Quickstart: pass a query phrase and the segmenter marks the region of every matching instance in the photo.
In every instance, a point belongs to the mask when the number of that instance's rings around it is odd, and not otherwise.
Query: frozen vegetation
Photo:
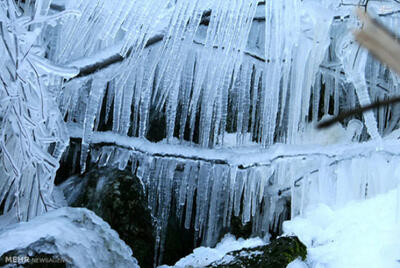
[[[372,57],[354,41],[351,30],[360,26],[352,10],[357,4],[365,4],[374,17],[396,33],[399,28],[400,4],[396,1],[288,0],[270,1],[248,0],[24,0],[1,0],[0,8],[0,221],[3,225],[29,220],[62,206],[53,192],[55,175],[61,161],[67,158],[69,138],[80,139],[81,147],[72,163],[84,173],[89,163],[131,170],[142,182],[152,213],[156,220],[156,250],[161,264],[168,219],[173,210],[186,228],[193,227],[203,247],[215,246],[222,230],[230,225],[232,215],[239,217],[243,223],[252,222],[252,235],[266,237],[270,230],[278,232],[289,213],[294,220],[288,225],[310,248],[310,263],[329,263],[324,254],[343,254],[317,247],[308,240],[307,231],[327,214],[348,220],[348,225],[357,220],[357,214],[351,212],[351,204],[386,193],[396,188],[400,177],[399,105],[387,106],[348,118],[323,131],[315,130],[316,123],[352,108],[398,95],[399,77]],[[387,198],[387,220],[396,213],[394,198]],[[373,201],[360,203],[360,211],[367,211],[374,208]],[[340,230],[332,230],[329,234],[340,239]]]

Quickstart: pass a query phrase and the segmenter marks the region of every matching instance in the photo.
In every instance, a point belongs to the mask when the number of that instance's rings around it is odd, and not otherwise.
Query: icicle
[[[228,182],[229,190],[229,198],[226,212],[225,213],[224,227],[225,226],[230,226],[231,218],[233,212],[234,206],[236,182],[237,172],[237,167],[233,166],[234,167],[230,167],[229,173],[227,179],[229,183]]]
[[[84,127],[84,132],[82,140],[81,157],[80,162],[81,172],[83,173],[86,168],[86,160],[88,155],[89,147],[97,114],[99,105],[101,105],[105,88],[107,83],[99,77],[92,81],[92,89],[89,96],[89,100],[87,109],[85,114]],[[99,118],[96,119],[99,120]]]
[[[269,93],[264,94],[262,117],[263,117],[263,127],[262,140],[264,145],[271,145],[274,141],[274,137],[276,118],[278,111],[278,101],[280,86],[281,68],[281,64],[283,60],[282,56],[279,50],[282,49],[282,44],[292,46],[292,44],[288,43],[289,39],[286,41],[284,36],[281,36],[282,32],[280,30],[281,25],[285,23],[286,19],[282,13],[286,9],[291,8],[287,5],[287,1],[270,1],[265,3],[265,16],[266,20],[265,33],[266,38],[265,43],[265,53],[266,57],[265,66],[265,80],[266,84],[265,91]],[[293,23],[293,25],[297,25],[297,23]]]
[[[252,134],[252,136],[257,136],[256,123],[256,119],[257,121],[256,115],[259,98],[258,94],[260,82],[260,78],[261,74],[256,70],[255,69],[254,80],[254,84],[252,98],[251,106],[252,108],[251,119],[251,123],[250,130]]]
[[[365,67],[368,55],[367,50],[359,49],[358,45],[354,44],[349,48],[346,49],[346,51],[342,51],[341,58],[346,75],[347,79],[353,84],[357,94],[360,104],[363,106],[369,105],[371,102],[367,87],[365,76]],[[377,122],[372,111],[368,111],[363,114],[364,116],[364,121],[371,139],[380,139],[380,134],[378,133]],[[345,39],[342,43],[351,42]],[[345,44],[341,44],[342,46]]]
[[[193,85],[193,77],[195,65],[195,59],[196,61],[195,54],[193,53],[188,56],[188,62],[187,66],[189,66],[186,70],[185,74],[183,78],[183,90],[181,98],[182,108],[182,113],[180,123],[179,138],[181,141],[185,138],[184,137],[186,126],[189,110],[189,101],[190,95]]]
[[[113,165],[117,167],[117,168],[121,170],[125,170],[129,160],[129,151],[125,149],[117,148],[116,147],[113,157]]]
[[[225,171],[225,167],[218,165],[214,165],[212,169],[213,184],[211,188],[210,203],[208,213],[208,218],[207,229],[206,227],[207,232],[205,236],[205,245],[212,246],[217,242],[218,236],[217,232],[219,228],[218,224],[220,219],[220,215],[219,210],[221,205],[224,200],[222,191],[224,184],[225,180],[221,180],[220,178],[226,178]]]
[[[99,158],[98,165],[101,167],[106,167],[109,162],[114,151],[114,148],[112,147],[103,147],[102,150],[101,154]]]
[[[241,200],[243,193],[244,188],[247,177],[247,173],[246,171],[238,170],[237,173],[236,183],[235,187],[234,204],[234,214],[237,218],[239,216],[240,212]]]
[[[176,165],[177,164],[175,160],[162,160],[164,167],[164,172],[159,174],[162,176],[157,177],[158,181],[158,193],[160,193],[158,201],[158,214],[157,218],[160,220],[157,223],[156,231],[155,256],[158,256],[158,262],[156,263],[161,263],[164,251],[164,247],[166,236],[166,230],[167,228],[172,196],[172,188]],[[159,247],[159,252],[157,251]]]
[[[250,221],[251,213],[251,207],[252,203],[251,200],[255,189],[254,188],[256,180],[255,179],[253,170],[248,172],[245,173],[247,173],[244,191],[243,196],[243,203],[242,220],[242,224],[245,224]]]
[[[194,196],[198,179],[199,169],[197,166],[191,166],[188,184],[188,189],[186,197],[186,215],[184,225],[186,229],[189,229],[190,227],[192,216],[193,204],[194,200]]]
[[[209,184],[214,178],[210,177],[211,167],[209,163],[200,163],[198,184],[197,187],[196,210],[196,214],[195,223],[194,227],[196,231],[198,231],[200,235],[206,221],[207,221],[207,212],[209,208],[208,199]]]
[[[192,168],[190,164],[186,163],[184,166],[184,168],[183,172],[181,176],[181,182],[177,197],[176,196],[177,204],[177,214],[180,221],[181,221],[183,207],[185,206],[187,192],[189,188],[188,182],[189,184],[189,179],[191,168]]]

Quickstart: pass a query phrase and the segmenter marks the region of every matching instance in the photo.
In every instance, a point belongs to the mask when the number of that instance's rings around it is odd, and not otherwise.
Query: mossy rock
[[[141,267],[153,267],[155,241],[153,223],[150,211],[147,205],[147,199],[144,194],[142,185],[139,179],[134,175],[131,172],[108,168],[94,168],[80,177],[72,177],[61,185],[68,204],[74,207],[84,207],[93,211],[107,222],[132,249],[133,255],[138,261]]]
[[[230,268],[286,268],[289,263],[300,257],[304,261],[307,255],[306,246],[300,242],[300,240],[296,237],[281,237],[268,244],[268,245],[234,251],[229,253],[222,259],[213,263],[207,267]]]

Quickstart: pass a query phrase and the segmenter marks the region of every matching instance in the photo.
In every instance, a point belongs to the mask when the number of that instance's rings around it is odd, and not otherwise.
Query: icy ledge
[[[267,148],[260,148],[258,144],[253,145],[233,147],[225,147],[213,149],[201,148],[195,145],[189,146],[179,144],[153,143],[141,138],[123,136],[108,130],[107,132],[94,132],[90,142],[92,144],[108,144],[131,150],[151,156],[176,158],[184,160],[187,159],[203,161],[218,164],[224,164],[232,166],[238,166],[243,169],[260,166],[269,166],[274,162],[284,159],[303,159],[306,157],[321,156],[337,160],[345,160],[360,157],[368,157],[374,153],[378,152],[391,156],[396,156],[400,155],[400,141],[393,139],[386,139],[382,141],[370,141],[362,143],[344,143],[324,145],[314,144],[298,145],[276,144]],[[69,133],[71,138],[82,138],[83,129],[77,124],[68,124]]]
[[[297,217],[290,221],[285,222],[283,226],[285,233],[298,236],[301,241],[307,246],[309,267],[340,268],[360,268],[369,267],[373,268],[384,267],[389,268],[400,267],[400,230],[399,219],[396,215],[398,210],[398,203],[397,199],[399,196],[395,189],[385,194],[382,194],[370,199],[350,203],[341,209],[333,210],[327,206],[322,204],[309,210],[302,216]]]
[[[132,257],[132,251],[123,241],[119,239],[118,234],[105,222],[91,211],[83,208],[60,208],[44,215],[37,217],[30,221],[13,225],[5,229],[0,231],[0,253],[1,259],[5,259],[4,254],[11,251],[18,252],[18,257],[26,257],[40,254],[61,256],[59,257],[67,262],[67,267],[127,267],[138,268],[136,259]]]

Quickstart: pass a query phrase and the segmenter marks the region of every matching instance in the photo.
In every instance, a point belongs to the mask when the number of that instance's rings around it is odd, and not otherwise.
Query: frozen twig
[[[360,8],[357,9],[357,14],[363,24],[362,28],[354,31],[354,35],[357,41],[363,46],[368,49],[370,53],[387,66],[400,74],[400,44],[397,37],[384,26],[380,23],[372,18],[365,11]],[[400,102],[400,96],[396,96],[385,100],[379,100],[369,105],[347,111],[342,113],[337,116],[318,125],[319,128],[323,128],[328,127],[337,122],[339,122],[351,116],[363,113],[370,110]]]

